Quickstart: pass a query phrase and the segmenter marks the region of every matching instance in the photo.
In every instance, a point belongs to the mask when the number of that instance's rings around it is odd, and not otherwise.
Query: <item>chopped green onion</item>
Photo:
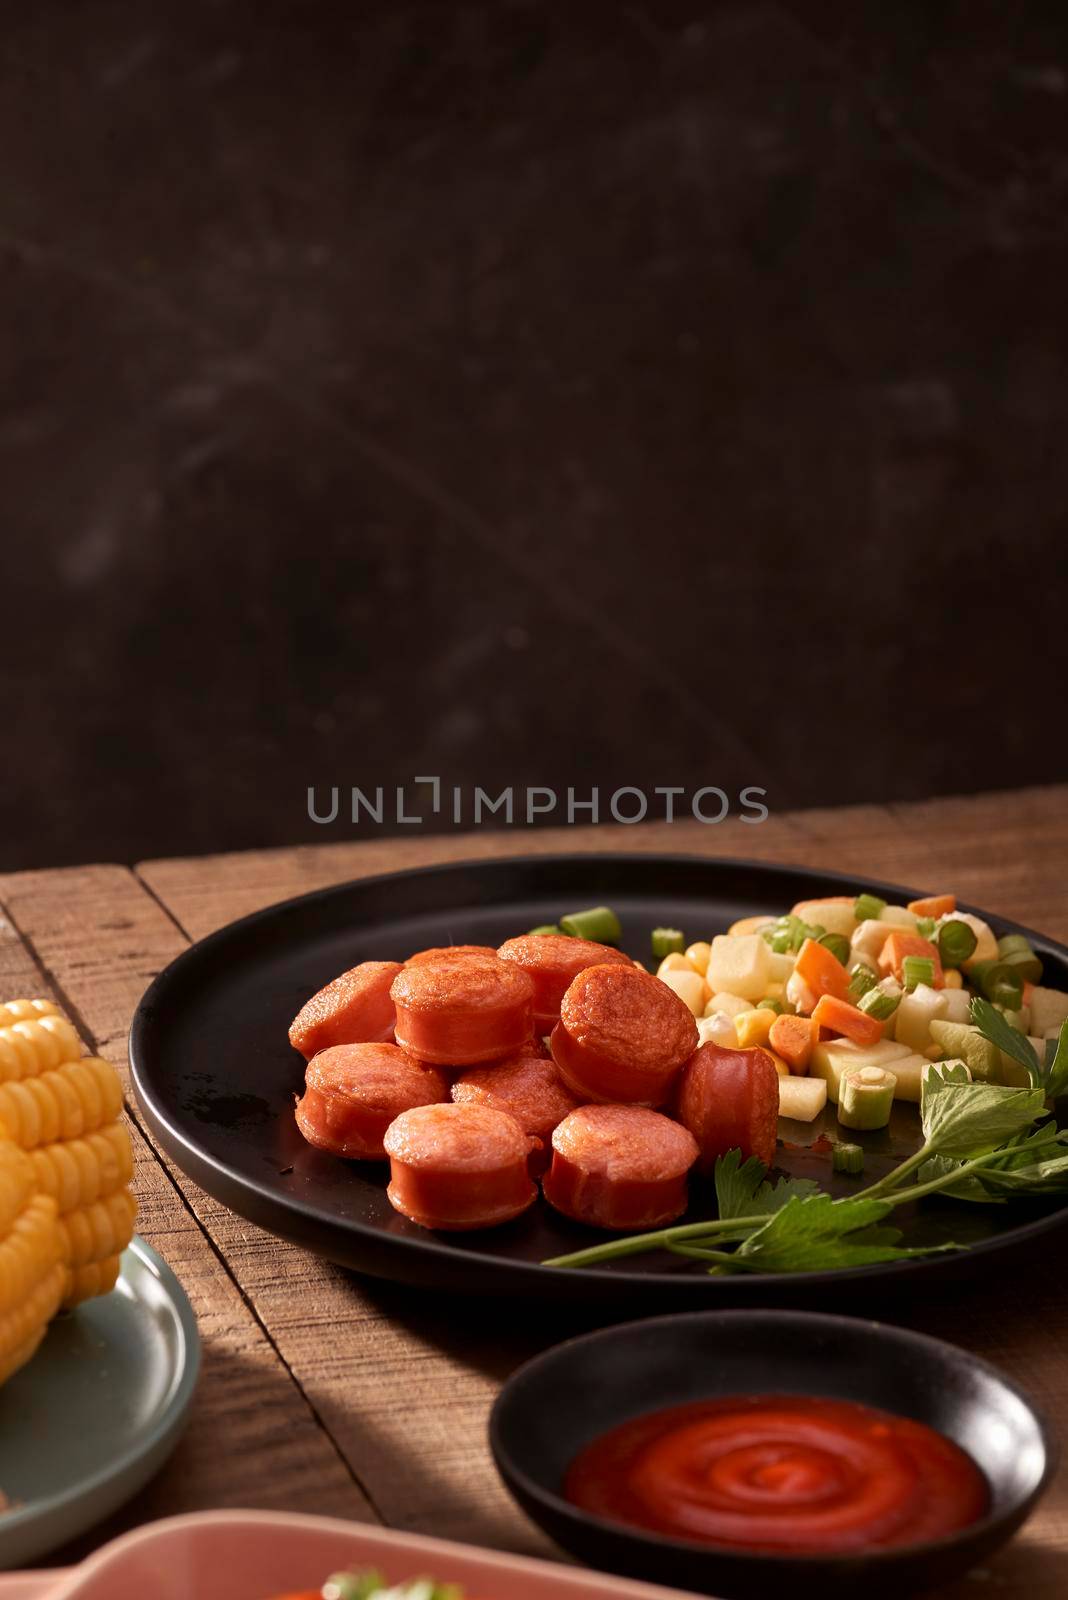
[[[877,981],[876,975],[871,968],[862,962],[858,962],[850,969],[850,981],[848,987],[849,1000],[856,1005],[860,998],[871,990],[876,987]]]
[[[1029,945],[1024,948],[1014,948],[1000,955],[1002,963],[1012,969],[1013,973],[1022,981],[1040,984],[1043,971],[1041,960]]]
[[[793,953],[799,950],[806,938],[818,938],[826,932],[823,927],[806,925],[802,919],[791,914],[785,914],[767,928],[761,930],[762,936],[776,954]]]
[[[555,924],[543,924],[535,927],[529,930],[529,935],[535,936],[560,935],[562,931],[559,925]]]
[[[1018,1009],[1022,999],[1023,980],[1018,971],[1010,962],[999,959],[977,963],[970,969],[969,980],[991,1002],[1005,1005],[1012,1009]]]
[[[851,1143],[835,1143],[832,1150],[832,1165],[833,1171],[854,1176],[862,1173],[864,1168],[864,1151],[861,1146]]]
[[[618,917],[611,909],[601,906],[571,913],[560,918],[560,929],[565,934],[590,941],[618,946],[622,936],[622,928]]]
[[[848,961],[850,952],[849,942],[843,935],[833,932],[825,933],[818,937],[818,943],[829,950],[844,967]]]
[[[904,987],[907,992],[913,992],[919,984],[933,986],[935,973],[933,958],[910,955],[904,958],[902,969]]]
[[[1022,1004],[1022,985],[1009,980],[1001,980],[991,986],[989,997],[992,1003],[1008,1011],[1017,1012]]]
[[[879,897],[869,893],[862,893],[856,897],[854,908],[854,915],[858,922],[862,922],[866,920],[879,920],[883,912],[886,908],[887,902]]]
[[[768,1010],[780,1015],[784,1013],[784,1007],[783,1002],[778,998],[769,996],[760,1000],[757,1005],[756,1009],[763,1009]]]
[[[1010,934],[997,939],[998,956],[1004,958],[1019,951],[1031,953],[1032,948],[1027,938],[1022,935]]]
[[[673,953],[682,953],[686,947],[686,940],[683,931],[674,928],[658,927],[652,931],[651,939],[652,953],[655,959],[661,960]]]
[[[937,926],[937,922],[935,918],[929,917],[919,917],[917,920],[917,930],[918,935],[928,940],[932,939],[935,933]]]
[[[894,1014],[900,1002],[900,995],[888,992],[877,986],[867,992],[856,1002],[858,1009],[875,1020],[886,1021]]]
[[[977,936],[969,924],[958,919],[952,919],[942,924],[937,934],[937,945],[943,967],[959,967],[970,958],[977,946]]]

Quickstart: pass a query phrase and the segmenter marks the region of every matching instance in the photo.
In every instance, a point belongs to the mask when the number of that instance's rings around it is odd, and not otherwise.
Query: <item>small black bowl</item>
[[[508,1380],[492,1411],[489,1442],[499,1471],[517,1501],[559,1544],[598,1568],[719,1596],[764,1596],[780,1593],[865,1596],[912,1594],[960,1574],[1005,1542],[1023,1522],[1054,1475],[1057,1451],[1046,1420],[1020,1389],[992,1366],[947,1343],[882,1323],[812,1313],[727,1311],[674,1315],[617,1326],[563,1343],[524,1365]],[[923,1422],[953,1440],[982,1467],[990,1487],[993,1505],[987,1517],[950,1536],[925,1543],[843,1556],[801,1556],[749,1553],[639,1531],[584,1512],[562,1498],[564,1474],[577,1453],[602,1433],[642,1413],[707,1398],[772,1394],[817,1396],[871,1405]]]

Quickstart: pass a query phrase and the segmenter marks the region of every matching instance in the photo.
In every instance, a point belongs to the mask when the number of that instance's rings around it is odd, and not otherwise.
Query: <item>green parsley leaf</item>
[[[812,1180],[783,1177],[774,1185],[764,1180],[767,1169],[756,1157],[750,1157],[743,1162],[740,1149],[732,1149],[716,1161],[715,1182],[719,1218],[724,1221],[739,1217],[770,1216],[787,1204],[792,1197],[806,1198],[820,1193],[819,1185]]]
[[[1045,1113],[1045,1093],[1041,1088],[1019,1089],[984,1083],[960,1084],[935,1071],[926,1074],[921,1097],[921,1118],[928,1154],[970,1159],[994,1150],[1006,1141],[1025,1130]]]
[[[1036,1088],[1044,1086],[1045,1075],[1035,1051],[1027,1037],[1009,1023],[1003,1014],[987,1000],[977,997],[972,1000],[970,1010],[972,1021],[987,1040],[1024,1067],[1028,1073],[1032,1087]]]
[[[992,1193],[983,1185],[979,1174],[969,1173],[954,1181],[953,1174],[960,1171],[964,1163],[945,1156],[936,1155],[925,1161],[916,1172],[916,1181],[921,1184],[944,1180],[937,1192],[952,1198],[979,1203],[994,1204],[1003,1203],[1002,1197]]]
[[[859,1198],[834,1201],[829,1194],[821,1193],[804,1199],[794,1195],[736,1250],[730,1264],[738,1270],[784,1272],[796,1272],[850,1268],[934,1253],[931,1249],[899,1247],[900,1230],[878,1226],[894,1207],[890,1201]],[[948,1244],[933,1250],[957,1248]]]
[[[1068,1086],[1068,1019],[1061,1026],[1053,1061],[1046,1068],[1046,1085],[1049,1096],[1055,1098],[1061,1095]]]

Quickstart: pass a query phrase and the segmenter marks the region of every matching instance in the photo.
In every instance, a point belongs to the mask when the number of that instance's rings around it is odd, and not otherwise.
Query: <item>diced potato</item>
[[[857,926],[853,899],[827,898],[798,903],[793,908],[793,913],[809,925],[822,925],[826,932],[839,934],[849,940]]]
[[[734,922],[728,930],[729,936],[733,937],[754,934],[769,926],[777,920],[774,916],[766,915],[759,915],[742,918]]]
[[[759,1000],[766,992],[767,984],[771,977],[768,944],[758,933],[738,936],[719,935],[714,938],[705,977],[713,993],[725,991],[751,1001]]]
[[[864,964],[873,972],[878,973],[877,959],[864,949],[856,947],[851,947],[850,955],[846,963],[848,970],[857,964]]]
[[[797,1011],[805,1015],[810,1015],[815,1007],[817,999],[807,983],[795,971],[787,981],[785,994],[787,1001],[795,1007]]]
[[[769,949],[769,968],[771,980],[784,985],[793,972],[797,957],[795,952],[776,952]]]
[[[703,941],[698,941],[688,946],[685,952],[685,959],[703,976],[705,975],[711,950],[710,943]]]
[[[941,1015],[945,1020],[966,1023],[970,1022],[970,1013],[971,997],[966,989],[948,987],[938,992],[942,995],[945,1003]]]
[[[737,1037],[733,1019],[724,1012],[716,1012],[699,1019],[697,1025],[699,1046],[710,1042],[724,1048],[737,1048]]]
[[[742,1013],[752,1009],[752,1001],[730,992],[720,992],[715,994],[707,1001],[704,1011],[706,1017],[718,1012],[724,1012],[732,1019]]]
[[[811,1077],[788,1076],[779,1080],[779,1116],[801,1121],[811,1122],[817,1117],[827,1103],[828,1095],[828,1084],[825,1080]]]
[[[701,975],[691,968],[685,971],[676,969],[658,974],[662,982],[672,989],[690,1010],[695,1017],[702,1017],[705,1008],[707,991],[705,981]]]
[[[876,963],[891,929],[881,920],[867,919],[859,924],[851,938],[851,949],[856,954],[862,953]]]
[[[742,1048],[750,1048],[766,1045],[776,1014],[768,1009],[756,1009],[739,1014],[734,1020],[738,1045]]]
[[[834,1039],[815,1044],[808,1076],[824,1079],[827,1083],[829,1101],[837,1103],[839,1078],[843,1071],[870,1065],[885,1067],[897,1072],[896,1062],[910,1057],[909,1047],[884,1038],[874,1045],[862,1047],[847,1039]]]
[[[918,920],[915,913],[911,912],[905,906],[895,905],[887,905],[880,914],[880,922],[902,927],[915,931]]]
[[[785,982],[773,981],[769,982],[766,994],[763,998],[769,998],[782,999],[785,994]]]
[[[895,1026],[894,1033],[896,1041],[907,1046],[910,1050],[918,1053],[926,1051],[931,1042],[930,1026],[931,1022],[944,1016],[947,1002],[944,993],[921,983],[911,992],[903,995],[894,1016]]]
[[[1031,1014],[1031,1030],[1036,1036],[1047,1037],[1058,1033],[1063,1023],[1068,1017],[1068,993],[1042,986],[1035,986],[1030,996]]]
[[[895,1090],[895,1100],[914,1103],[919,1103],[921,1096],[923,1070],[931,1064],[925,1055],[915,1053],[895,1060],[890,1067],[897,1079]]]

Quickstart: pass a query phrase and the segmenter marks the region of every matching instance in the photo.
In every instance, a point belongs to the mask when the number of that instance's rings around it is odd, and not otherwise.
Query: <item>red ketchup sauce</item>
[[[760,1396],[731,1398],[679,1406],[638,1417],[594,1440],[572,1463],[565,1482],[565,1497],[587,1512],[667,1536],[752,1550],[834,1554],[910,1544],[950,1534],[982,1517],[990,1507],[987,1481],[970,1457],[955,1444],[924,1424],[854,1403],[808,1397]]]

